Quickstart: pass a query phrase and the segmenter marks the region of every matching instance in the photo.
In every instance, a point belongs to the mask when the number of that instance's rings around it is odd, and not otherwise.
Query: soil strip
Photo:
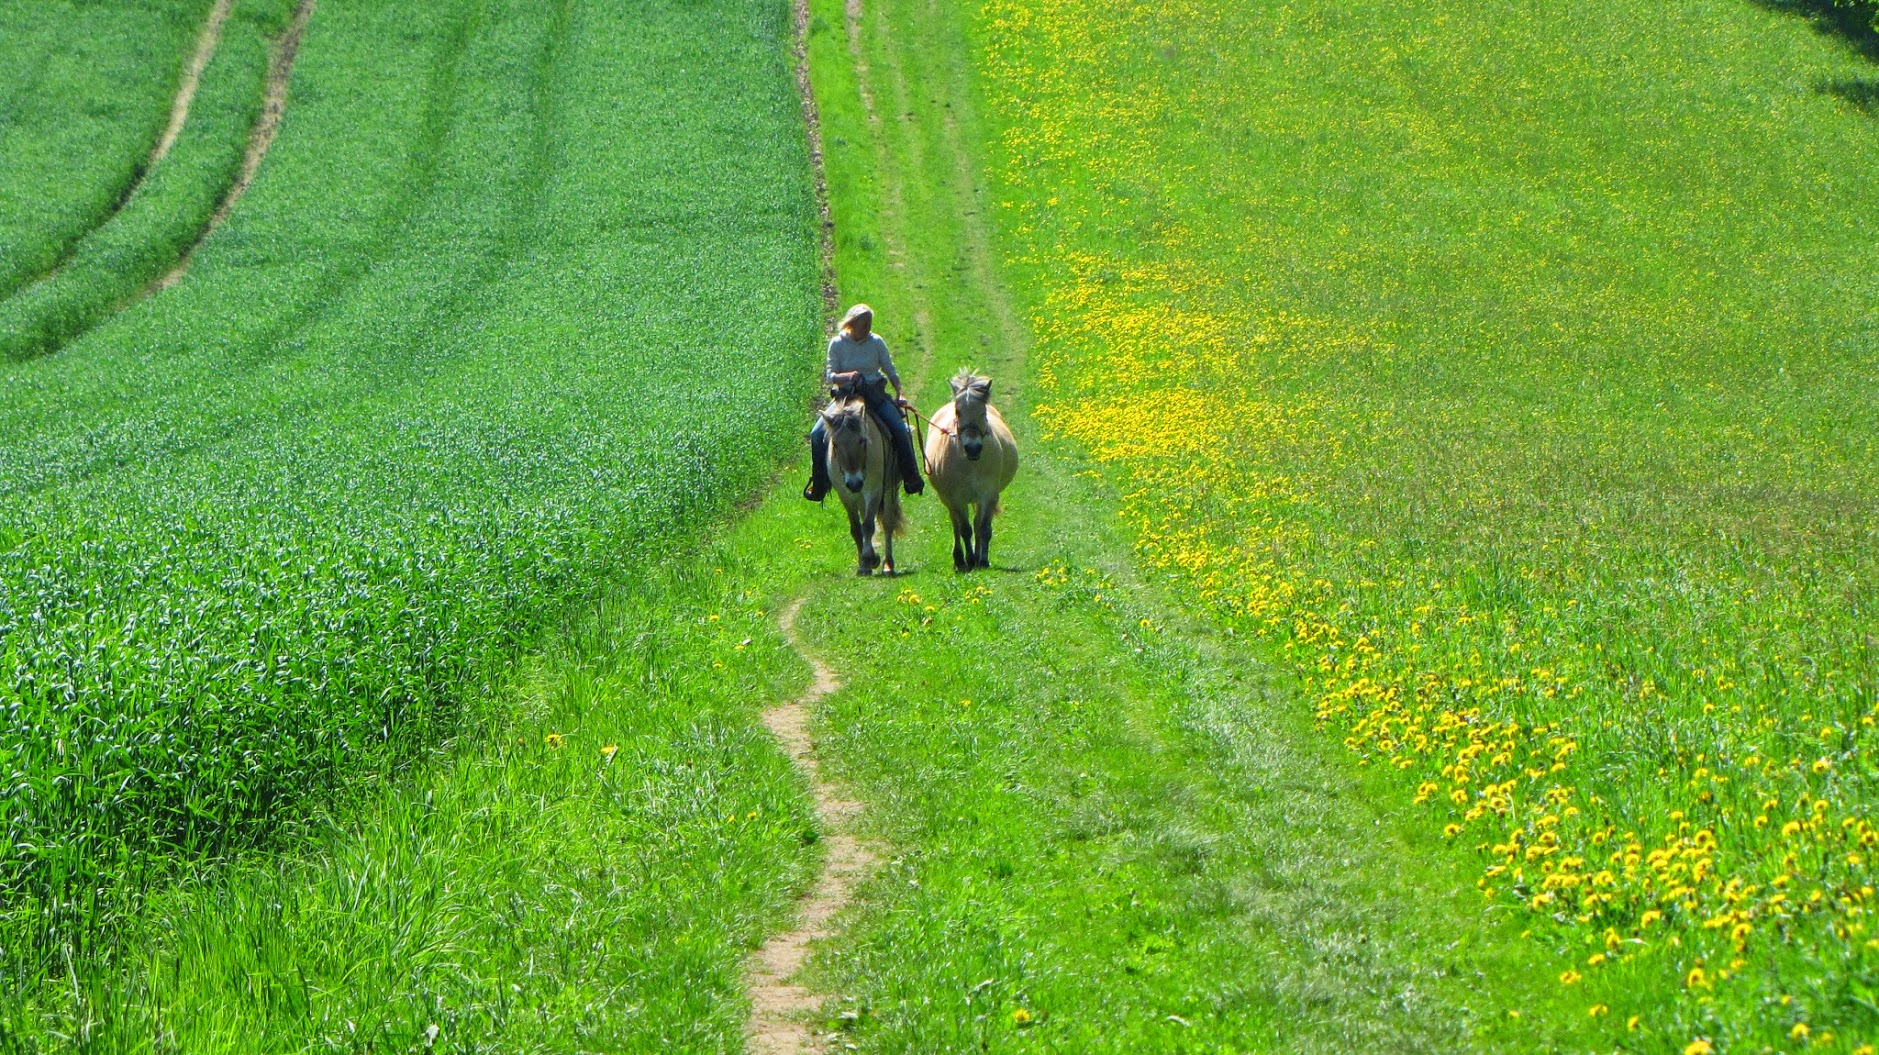
[[[807,48],[810,19],[808,0],[796,0],[793,6],[795,36],[793,50],[796,80],[807,132],[815,195],[820,221],[820,282],[825,325],[833,323],[841,311],[834,267],[833,222],[824,168],[824,156],[819,114],[810,77]]]
[[[203,72],[218,46],[222,29],[232,8],[234,0],[217,0],[200,32],[195,50],[186,64],[173,101],[167,125],[152,150],[145,168],[145,174],[167,155],[185,125]],[[126,201],[136,189],[134,184],[131,191],[125,195]]]
[[[813,667],[813,683],[797,698],[763,712],[762,720],[807,779],[822,832],[820,842],[827,852],[819,874],[801,900],[798,926],[770,937],[746,962],[746,984],[752,1002],[746,1026],[747,1050],[753,1055],[794,1055],[822,1049],[804,1017],[819,1005],[816,996],[794,980],[812,944],[832,934],[834,917],[851,902],[853,887],[871,872],[878,858],[849,830],[862,808],[860,803],[843,798],[823,777],[808,728],[813,704],[841,688],[838,674],[806,650],[794,626],[807,598],[798,598],[785,609],[778,622],[789,644]]]
[[[202,74],[217,49],[223,27],[232,9],[234,0],[216,0],[198,36],[195,49],[186,63],[171,105],[168,121],[148,158],[119,196],[110,210],[91,230],[104,226],[127,206],[157,165],[170,151],[185,124],[199,86]],[[21,290],[39,286],[63,272],[83,243],[83,237],[74,240],[52,267],[21,285]]]
[[[306,27],[318,0],[300,0],[289,26],[275,47],[270,63],[262,110],[251,131],[240,169],[200,233],[171,270],[153,282],[145,291],[146,296],[168,289],[185,275],[198,248],[226,219],[253,181],[276,136],[285,110],[292,71]]]

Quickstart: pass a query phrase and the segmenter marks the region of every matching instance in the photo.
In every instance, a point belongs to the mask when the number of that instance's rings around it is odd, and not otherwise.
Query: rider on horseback
[[[872,414],[893,441],[907,495],[922,493],[923,484],[910,433],[899,408],[907,405],[901,394],[901,382],[884,341],[871,332],[873,315],[871,307],[858,303],[845,314],[838,334],[829,341],[824,380],[834,388],[850,390],[863,398]],[[823,421],[819,417],[809,437],[812,450],[811,480],[804,490],[804,498],[820,502],[832,487],[828,466],[828,439]],[[890,382],[896,394],[891,399],[885,390]]]

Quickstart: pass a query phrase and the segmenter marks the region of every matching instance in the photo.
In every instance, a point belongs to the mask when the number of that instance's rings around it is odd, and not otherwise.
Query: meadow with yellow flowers
[[[977,25],[999,139],[993,151],[1016,270],[1032,288],[1043,427],[1088,449],[1096,471],[1121,491],[1140,555],[1293,672],[1325,735],[1342,739],[1358,765],[1389,769],[1432,826],[1476,856],[1482,910],[1515,913],[1557,957],[1559,976],[1624,1045],[1854,1050],[1879,1034],[1876,884],[1879,547],[1874,255],[1867,200],[1879,128],[1843,87],[1874,75],[1861,55],[1778,8],[1717,0],[1638,8],[1605,2],[1543,12],[1513,3],[1160,4],[990,0]],[[1677,990],[1657,1020],[1631,1021],[1595,991]]]

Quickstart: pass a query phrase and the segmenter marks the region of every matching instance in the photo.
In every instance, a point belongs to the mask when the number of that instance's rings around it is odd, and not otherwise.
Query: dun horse
[[[878,566],[890,574],[894,572],[893,537],[904,530],[905,521],[900,504],[901,473],[892,443],[859,397],[839,395],[823,412],[829,443],[829,468],[836,492],[846,510],[857,551],[859,575],[871,575]],[[878,522],[883,537],[884,563],[873,542]]]
[[[990,566],[989,553],[993,518],[999,508],[999,495],[1015,476],[1019,460],[1013,436],[995,407],[989,403],[991,380],[963,369],[950,380],[954,399],[934,412],[925,448],[931,484],[950,514],[954,535],[953,566],[960,571]],[[976,522],[968,516],[976,509]]]

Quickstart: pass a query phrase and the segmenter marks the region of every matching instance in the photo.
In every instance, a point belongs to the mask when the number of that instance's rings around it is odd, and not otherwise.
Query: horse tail
[[[882,432],[881,439],[885,444],[885,454],[882,461],[883,475],[883,499],[879,513],[880,529],[890,537],[904,536],[907,522],[899,493],[902,468],[892,443],[888,441],[883,429],[877,426],[877,431]]]

